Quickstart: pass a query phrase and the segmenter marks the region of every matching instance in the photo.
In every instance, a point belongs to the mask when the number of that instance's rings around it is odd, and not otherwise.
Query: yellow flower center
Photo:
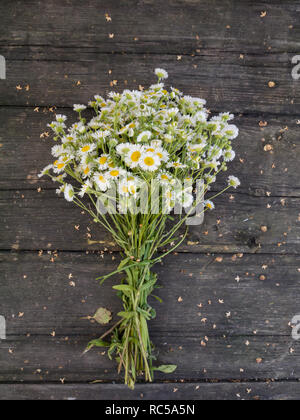
[[[90,171],[89,167],[86,167],[84,171],[84,174],[87,175]]]
[[[88,145],[82,148],[82,152],[85,153],[89,151],[90,150],[90,146]]]
[[[136,152],[133,152],[131,156],[131,160],[134,162],[138,162],[141,156],[141,153],[138,151],[134,151]]]
[[[168,176],[164,174],[164,175],[161,176],[161,179],[164,180],[169,180]]]
[[[107,161],[107,157],[102,157],[99,159],[100,165],[104,165]]]
[[[64,163],[59,163],[56,165],[58,169],[63,169],[65,165]]]
[[[130,186],[130,192],[133,194],[137,193],[136,192],[136,190],[134,186]]]
[[[151,148],[150,148],[146,150],[148,151],[146,152],[154,153],[155,151],[155,149]]]
[[[117,177],[119,175],[119,171],[115,170],[116,171],[111,171],[110,174],[112,177]]]
[[[101,182],[105,182],[105,179],[103,175],[100,175],[99,178],[100,183]]]
[[[155,162],[154,158],[150,157],[146,157],[144,160],[145,165],[150,167],[154,165],[155,163]]]
[[[127,194],[129,191],[127,186],[123,186],[122,190],[123,192],[123,193]]]

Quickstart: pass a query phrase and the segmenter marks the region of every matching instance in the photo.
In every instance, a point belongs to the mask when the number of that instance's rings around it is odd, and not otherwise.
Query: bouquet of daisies
[[[235,158],[232,142],[238,135],[238,128],[229,122],[234,118],[230,113],[224,113],[210,118],[205,100],[184,95],[177,89],[166,90],[162,81],[168,77],[167,71],[157,69],[158,82],[145,91],[135,91],[125,90],[122,94],[111,92],[106,99],[98,95],[88,105],[95,113],[89,121],[82,115],[88,107],[76,104],[74,108],[80,119],[67,129],[65,115],[58,115],[50,125],[57,143],[51,150],[56,160],[44,169],[40,176],[49,175],[54,182],[61,183],[57,194],[63,194],[66,200],[74,203],[90,215],[94,221],[108,230],[116,243],[122,250],[122,262],[116,271],[107,276],[100,278],[101,282],[112,275],[124,273],[121,284],[114,286],[123,304],[123,309],[116,324],[98,340],[92,341],[87,348],[103,346],[108,348],[108,356],[117,360],[119,372],[124,371],[125,383],[133,388],[139,374],[144,374],[145,381],[152,381],[154,371],[173,372],[177,367],[173,365],[155,366],[154,347],[149,337],[148,322],[155,317],[155,311],[148,302],[149,295],[161,300],[153,293],[157,287],[157,276],[151,268],[179,246],[185,239],[187,231],[183,233],[181,229],[195,212],[197,218],[206,211],[214,209],[213,198],[231,188],[237,188],[241,182],[235,177],[230,175],[225,189],[209,199],[205,198],[219,173],[227,170],[227,163]],[[104,337],[110,337],[110,341],[104,341]]]

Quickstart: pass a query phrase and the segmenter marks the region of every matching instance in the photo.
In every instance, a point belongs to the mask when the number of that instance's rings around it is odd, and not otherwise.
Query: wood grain
[[[41,53],[29,50],[25,47],[14,49],[1,47],[0,54],[7,57],[7,80],[1,83],[0,106],[53,106],[72,107],[74,103],[86,103],[97,93],[105,94],[112,90],[110,83],[115,80],[119,83],[113,90],[122,90],[126,88],[137,88],[141,85],[148,86],[156,80],[152,70],[157,67],[164,67],[170,74],[169,84],[183,90],[185,94],[203,97],[208,100],[208,105],[212,110],[219,111],[227,110],[236,113],[299,115],[300,96],[297,81],[293,80],[291,73],[293,68],[291,61],[293,54],[289,55],[285,53],[250,54],[241,59],[238,53],[225,54],[219,51],[212,54],[206,51],[193,57],[185,56],[179,61],[173,56],[162,54],[106,54],[88,51],[84,48],[66,52],[64,49],[43,49]],[[271,89],[268,84],[273,80],[276,85]]]
[[[293,80],[291,59],[299,52],[299,2],[295,0],[242,0],[132,0],[122,1],[98,0],[39,1],[1,0],[0,5],[0,54],[6,58],[7,79],[0,82],[0,315],[5,315],[7,322],[7,340],[1,340],[0,400],[67,400],[116,400],[120,399],[197,400],[299,400],[299,343],[292,339],[290,321],[299,311],[300,227],[299,141],[298,137],[300,105],[299,81]],[[104,95],[113,89],[146,87],[154,81],[152,70],[159,66],[167,69],[170,75],[169,83],[189,94],[205,97],[212,112],[229,111],[236,113],[241,134],[236,144],[237,159],[229,169],[243,180],[241,189],[217,199],[217,210],[207,215],[204,225],[191,229],[188,239],[176,255],[172,255],[156,268],[162,288],[156,291],[165,303],[153,302],[158,317],[150,323],[152,338],[157,348],[158,363],[175,363],[179,369],[170,376],[158,374],[154,384],[138,384],[134,393],[122,385],[114,365],[98,350],[81,357],[81,353],[89,340],[105,330],[82,317],[93,314],[99,306],[109,307],[115,318],[121,304],[111,288],[119,278],[108,280],[101,289],[94,278],[115,269],[119,261],[118,251],[108,234],[89,221],[78,209],[55,196],[54,185],[37,178],[38,171],[51,160],[47,124],[56,112],[65,113],[72,119],[71,106],[75,103],[87,103],[96,92]],[[226,178],[222,177],[215,186],[217,192]],[[104,382],[96,385],[89,385],[95,378]]]
[[[167,0],[160,2],[153,0],[129,0],[125,2],[88,0],[71,0],[64,2],[57,0],[48,0],[47,4],[34,0],[26,0],[26,7],[19,0],[2,0],[0,7],[1,22],[0,35],[0,45],[17,45],[46,47],[57,46],[65,49],[72,47],[96,48],[102,52],[127,52],[176,54],[191,54],[202,48],[240,53],[247,52],[268,52],[270,48],[274,51],[298,53],[299,26],[298,28],[299,8],[296,0],[285,0],[284,7],[281,0],[256,1],[246,0],[184,0]],[[41,23],[41,16],[48,16]],[[107,22],[105,14],[112,20]],[[260,14],[267,12],[263,19]],[[112,39],[109,34],[115,34]]]
[[[96,401],[103,400],[108,401],[119,400],[121,395],[122,400],[129,401],[145,401],[149,400],[168,401],[170,404],[173,400],[212,401],[219,400],[223,401],[232,400],[236,401],[241,400],[261,400],[265,401],[292,400],[299,400],[300,389],[298,382],[277,382],[273,383],[268,381],[263,383],[257,382],[229,383],[175,383],[137,384],[135,391],[125,389],[123,385],[119,384],[98,384],[94,385],[84,384],[67,384],[63,385],[59,384],[32,385],[28,384],[24,385],[17,384],[13,385],[0,385],[0,400],[81,400]]]

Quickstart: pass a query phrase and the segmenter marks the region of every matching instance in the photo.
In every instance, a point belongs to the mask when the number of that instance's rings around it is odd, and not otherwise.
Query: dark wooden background
[[[7,59],[7,80],[0,80],[0,312],[7,319],[7,340],[0,341],[0,399],[197,399],[300,399],[300,345],[292,339],[290,322],[294,315],[300,314],[300,195],[299,158],[300,81],[293,80],[291,59],[300,52],[300,2],[293,0],[125,0],[25,0],[0,0],[0,54]],[[158,269],[162,288],[158,291],[164,303],[155,305],[159,317],[151,323],[151,335],[157,347],[159,363],[178,363],[178,370],[170,375],[157,374],[155,384],[139,384],[133,393],[124,387],[114,365],[99,350],[82,357],[81,353],[89,340],[100,335],[104,329],[82,318],[93,314],[100,305],[116,313],[121,305],[111,288],[115,280],[108,280],[101,289],[94,278],[114,269],[118,263],[118,253],[108,234],[95,228],[79,210],[55,195],[54,186],[45,179],[38,180],[37,174],[50,160],[50,143],[47,126],[57,112],[72,115],[72,103],[86,103],[95,93],[104,94],[113,89],[136,88],[140,85],[146,86],[154,80],[152,73],[156,66],[166,68],[170,75],[169,83],[191,94],[206,98],[212,111],[233,111],[242,134],[236,142],[237,158],[229,170],[241,178],[242,188],[217,199],[217,210],[207,217],[203,226],[192,229],[188,240],[177,255],[170,256]],[[224,178],[216,186],[216,191],[221,188]]]

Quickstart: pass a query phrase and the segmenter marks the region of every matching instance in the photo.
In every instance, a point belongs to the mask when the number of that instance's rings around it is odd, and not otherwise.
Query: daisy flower
[[[149,131],[145,131],[141,133],[140,133],[137,138],[137,142],[140,143],[145,143],[149,141],[152,136],[152,133]]]
[[[49,172],[53,167],[53,165],[51,164],[47,166],[38,174],[39,179],[40,178],[44,176],[49,174]]]
[[[110,185],[108,178],[103,174],[98,172],[94,174],[93,179],[93,180],[97,186],[102,192],[106,192]]]
[[[129,152],[126,154],[125,161],[126,165],[127,165],[131,168],[136,168],[139,164],[141,157],[142,157],[143,149],[144,148],[139,145],[131,145],[130,148]]]
[[[228,186],[235,188],[235,189],[239,187],[241,184],[240,180],[237,177],[233,176],[229,176],[228,181]]]
[[[123,156],[130,152],[130,149],[132,145],[131,143],[124,143],[117,145],[116,149],[117,153],[121,156]]]
[[[139,165],[143,170],[153,172],[157,170],[160,166],[161,165],[161,161],[159,157],[155,154],[150,152],[146,153],[143,154],[140,160]]]
[[[63,161],[59,159],[54,162],[53,167],[54,173],[58,174],[64,171],[64,170],[66,166],[66,162]]]
[[[232,140],[238,137],[239,133],[239,129],[234,125],[228,125],[223,131],[224,135],[228,137],[231,141]]]
[[[163,171],[157,177],[157,178],[163,186],[164,185],[170,185],[173,179],[172,175],[167,172]]]
[[[114,180],[118,179],[121,175],[123,175],[125,171],[121,169],[116,167],[117,168],[111,169],[111,170],[107,172],[107,175],[108,179]]]
[[[204,201],[204,203],[205,208],[206,208],[210,210],[214,210],[215,208],[215,206],[213,202],[209,200],[208,200]]]
[[[229,162],[234,160],[235,159],[236,153],[232,150],[229,150],[225,151],[223,155],[224,157],[225,162]]]
[[[92,152],[96,149],[96,145],[94,144],[86,144],[88,145],[81,146],[79,150],[79,154],[82,156],[85,156]]]
[[[82,199],[86,193],[87,193],[89,189],[92,189],[92,183],[90,181],[86,181],[82,186],[79,193],[78,194]]]
[[[75,112],[80,112],[78,113],[82,112],[88,108],[84,105],[78,104],[74,104],[74,107],[73,108]]]
[[[62,123],[64,123],[67,119],[68,118],[64,115],[57,114],[56,117],[57,122]]]
[[[98,169],[100,170],[104,170],[108,169],[108,167],[109,155],[105,154],[104,154],[97,158],[96,160]]]
[[[187,166],[181,163],[179,159],[178,160],[174,162],[170,162],[167,166],[167,168],[183,169],[187,167]]]
[[[64,194],[65,198],[67,201],[71,202],[75,199],[74,198],[75,195],[73,186],[70,184],[66,184],[64,188]]]
[[[160,80],[163,80],[168,78],[168,74],[167,71],[163,70],[165,69],[157,68],[155,71],[155,73]]]
[[[194,199],[193,195],[187,192],[184,192],[182,195],[180,202],[185,209],[191,207],[194,201]]]

